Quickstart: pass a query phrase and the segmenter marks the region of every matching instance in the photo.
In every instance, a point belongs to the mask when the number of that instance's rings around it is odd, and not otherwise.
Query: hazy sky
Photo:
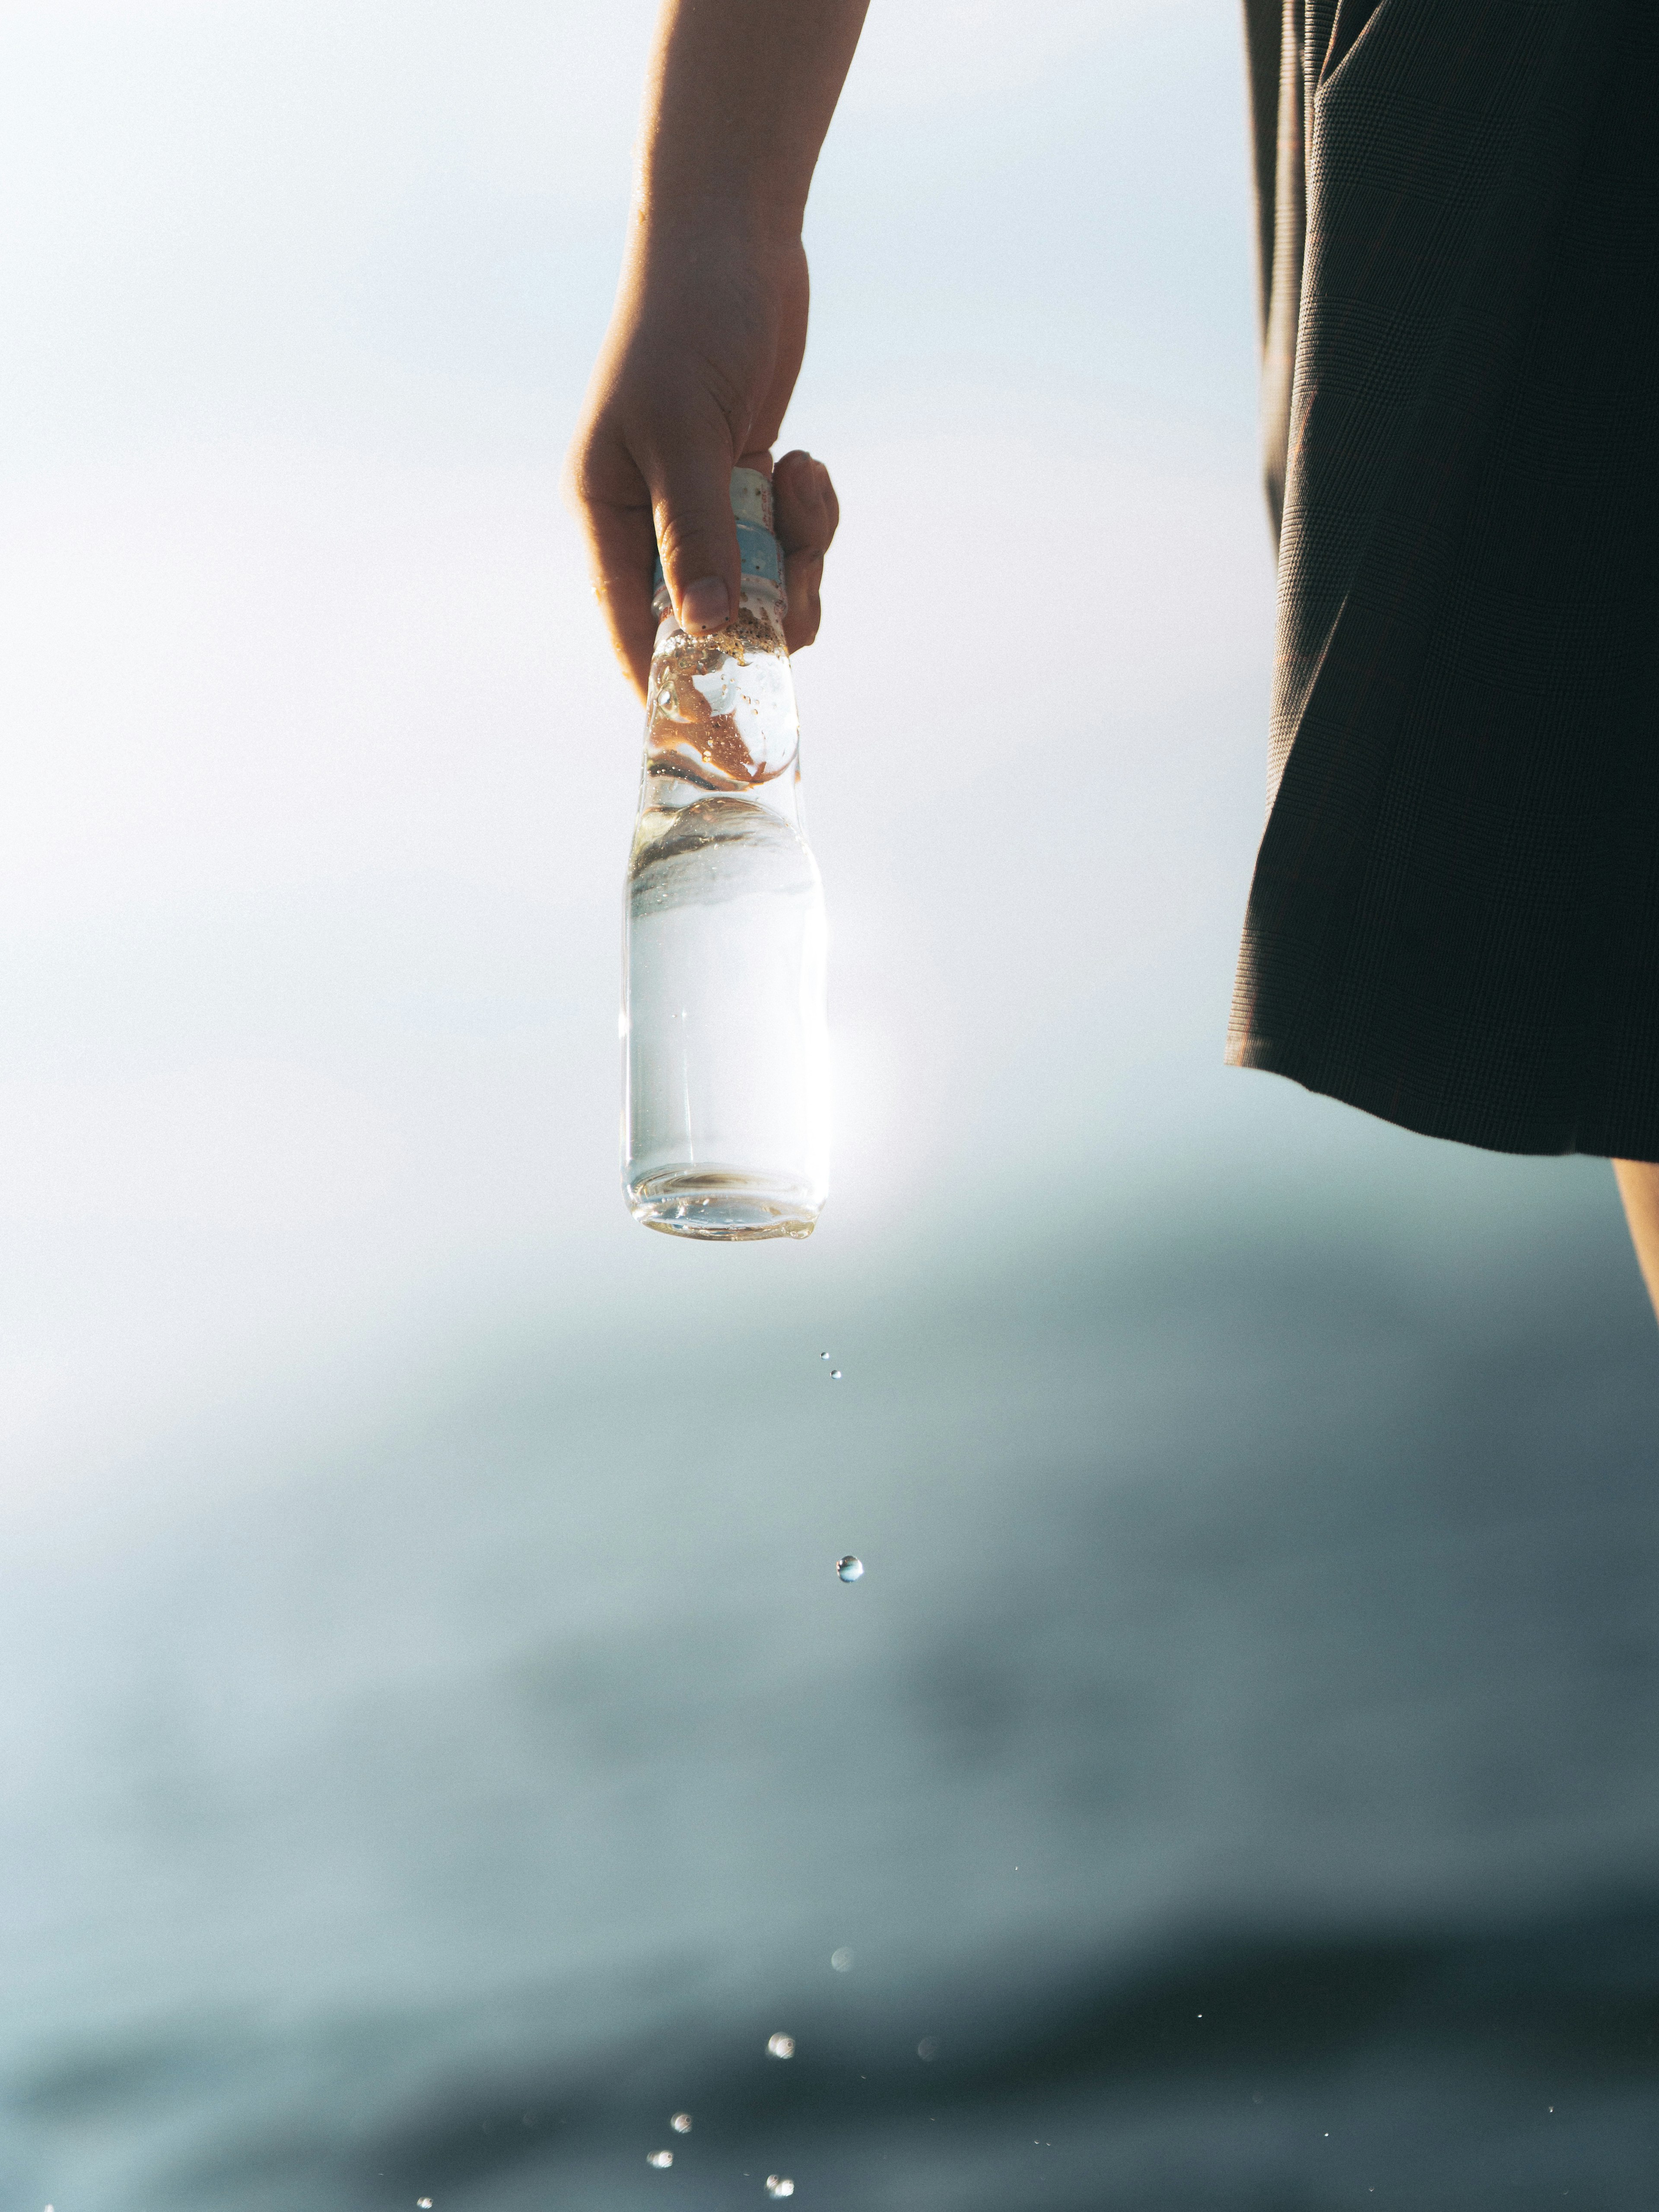
[[[823,643],[799,664],[810,817],[831,902],[838,1135],[830,1211],[805,1252],[687,1255],[630,1226],[616,1189],[618,886],[638,772],[637,714],[608,661],[555,489],[557,465],[613,287],[648,8],[642,0],[366,0],[325,5],[10,0],[0,11],[0,921],[6,936],[0,1099],[0,1445],[15,1504],[154,1458],[177,1426],[247,1402],[319,1404],[503,1316],[735,1281],[726,1268],[875,1266],[884,1236],[1018,1208],[1085,1213],[1268,1161],[1396,1162],[1403,1139],[1218,1064],[1237,928],[1261,814],[1272,581],[1255,463],[1254,315],[1239,27],[1215,0],[878,0],[811,209],[814,337],[787,435],[830,461],[843,498]]]

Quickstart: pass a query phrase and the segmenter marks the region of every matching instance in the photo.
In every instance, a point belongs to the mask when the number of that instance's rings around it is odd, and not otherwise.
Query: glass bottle
[[[709,1240],[810,1236],[827,1192],[828,1115],[824,908],[819,872],[804,833],[797,714],[783,625],[786,601],[768,477],[744,468],[731,479],[742,568],[741,606],[727,626],[697,637],[679,628],[659,568],[654,605],[659,622],[648,684],[643,775],[628,875],[624,961],[624,1182],[634,1218],[655,1230]]]

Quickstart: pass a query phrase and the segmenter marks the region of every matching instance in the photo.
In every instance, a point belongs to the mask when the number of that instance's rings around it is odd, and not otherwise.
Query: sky
[[[53,1537],[165,1485],[182,1437],[220,1424],[253,1474],[286,1436],[417,1386],[447,1348],[536,1316],[538,1327],[760,1282],[859,1287],[896,1242],[1003,1234],[1233,1193],[1360,1192],[1370,1206],[1492,1220],[1543,1192],[1538,1170],[1451,1156],[1219,1062],[1234,949],[1261,810],[1273,581],[1255,460],[1255,310],[1239,26],[1211,0],[877,1],[808,210],[814,329],[785,437],[829,460],[842,497],[822,642],[798,663],[810,824],[830,901],[837,1139],[830,1209],[805,1249],[693,1255],[633,1228],[617,1194],[616,1012],[621,878],[638,774],[638,717],[599,632],[556,478],[614,285],[649,6],[550,1],[9,0],[0,9],[0,1514]],[[1605,1206],[1579,1169],[1555,1171],[1548,1204]]]

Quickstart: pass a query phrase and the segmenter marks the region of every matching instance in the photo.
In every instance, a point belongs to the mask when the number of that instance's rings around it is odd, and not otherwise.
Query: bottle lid
[[[730,496],[737,528],[742,577],[759,576],[781,587],[784,567],[781,546],[773,532],[774,508],[771,480],[758,470],[739,468],[732,471]],[[665,579],[659,553],[653,571],[653,592],[660,587]]]

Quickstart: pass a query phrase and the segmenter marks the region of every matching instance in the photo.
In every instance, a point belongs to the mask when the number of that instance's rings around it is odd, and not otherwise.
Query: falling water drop
[[[821,1361],[827,1363],[830,1358],[830,1353],[827,1350],[821,1352],[820,1356]]]
[[[830,1379],[837,1381],[842,1378],[842,1371],[838,1368],[832,1368]]]
[[[671,2167],[673,2164],[674,2154],[672,2149],[664,2148],[647,2153],[646,2162],[653,2168],[665,2169]]]
[[[931,2061],[936,2055],[939,2048],[938,2039],[930,2036],[922,2038],[917,2045],[917,2056],[924,2061]]]
[[[862,1578],[865,1572],[863,1563],[856,1555],[848,1554],[842,1557],[837,1561],[836,1571],[838,1577],[843,1583],[850,1584]]]
[[[777,2059],[791,2059],[795,2051],[795,2042],[793,2037],[785,2033],[775,2033],[769,2037],[766,2047],[769,2055]]]
[[[830,1962],[833,1970],[840,1973],[850,1972],[854,1964],[854,1954],[850,1948],[843,1946],[836,1948],[831,1954]]]
[[[674,2131],[682,2135],[690,2132],[693,2124],[692,2117],[690,2112],[682,2111],[672,2115],[670,2124]]]
[[[794,2184],[792,2179],[774,2174],[767,2176],[766,2187],[769,2197],[776,2199],[791,2197],[794,2191]]]

